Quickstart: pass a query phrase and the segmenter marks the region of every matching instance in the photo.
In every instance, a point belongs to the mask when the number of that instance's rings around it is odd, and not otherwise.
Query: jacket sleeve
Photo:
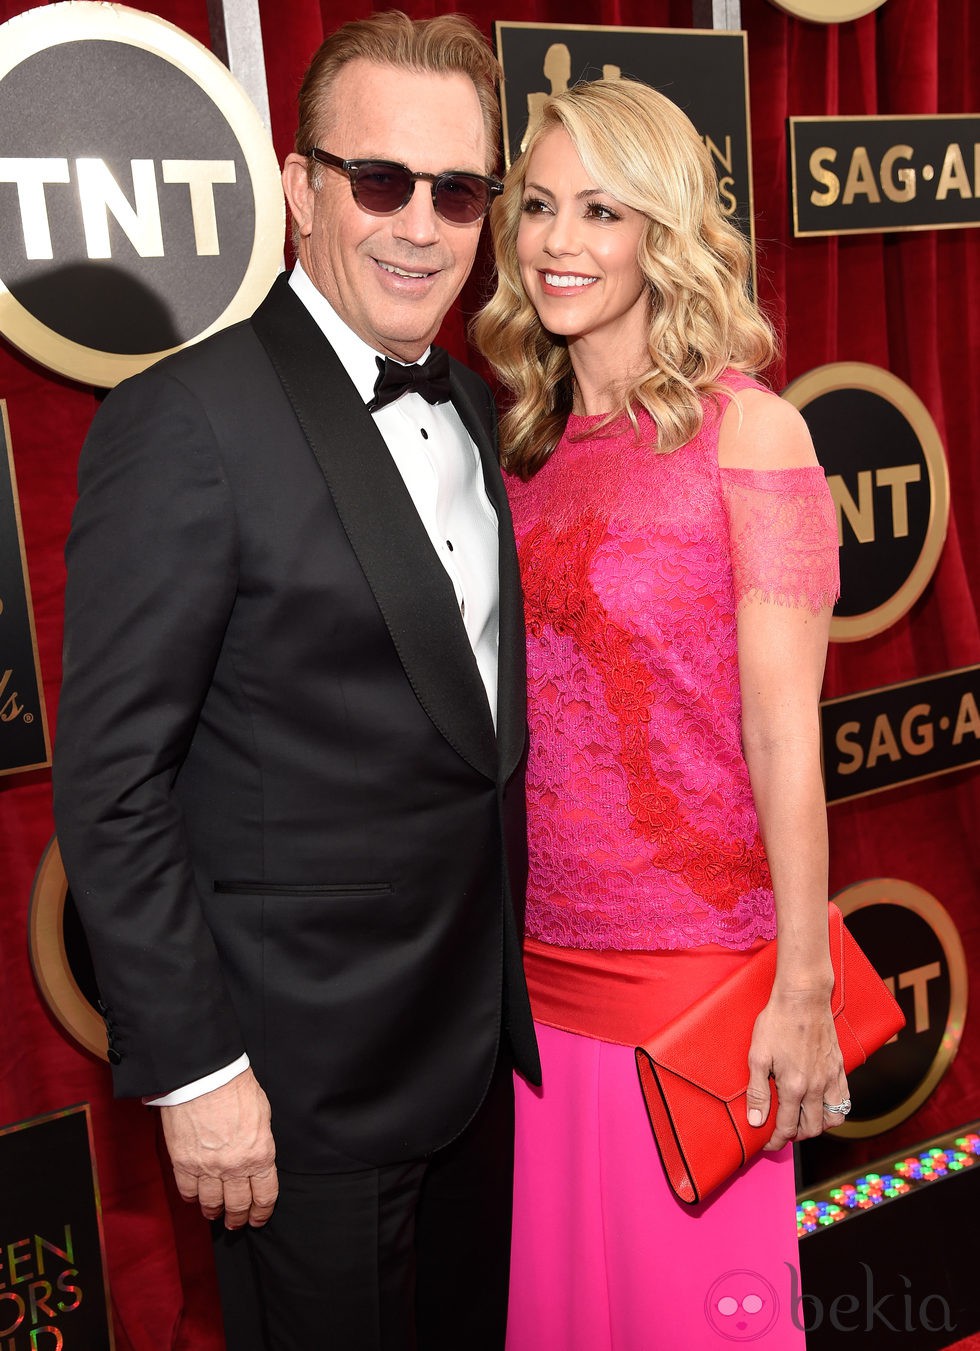
[[[87,933],[107,1022],[116,1091],[120,1096],[162,1094],[235,1060],[244,1049],[193,876],[182,815],[173,787],[195,730],[236,595],[236,533],[233,506],[214,435],[199,401],[173,376],[157,369],[127,382],[108,396],[93,424],[80,458],[78,502],[68,543],[64,667],[53,772],[56,828],[72,895]]]

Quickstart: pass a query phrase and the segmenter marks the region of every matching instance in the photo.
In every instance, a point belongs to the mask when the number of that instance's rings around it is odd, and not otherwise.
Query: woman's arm
[[[820,764],[819,702],[832,606],[806,571],[806,555],[813,542],[794,529],[794,501],[776,492],[772,509],[772,559],[766,560],[766,538],[752,540],[747,550],[762,560],[756,567],[766,584],[742,597],[738,617],[738,662],[741,691],[743,748],[773,883],[778,940],[776,973],[771,998],[757,1021],[749,1059],[748,1113],[751,1125],[762,1124],[770,1107],[769,1078],[774,1078],[779,1104],[768,1149],[778,1149],[791,1140],[810,1137],[843,1118],[824,1111],[823,1103],[840,1103],[847,1095],[847,1083],[830,1009],[833,975],[830,961],[827,918],[828,852],[825,799]],[[769,471],[810,469],[817,464],[807,429],[795,409],[770,395],[749,391],[725,416],[719,458],[723,467]],[[733,530],[765,531],[766,513],[758,508],[733,523]],[[799,527],[808,534],[813,524],[810,512],[799,510]],[[814,573],[819,574],[822,561],[814,559]]]
[[[775,1129],[767,1148],[778,1149],[789,1140],[814,1136],[840,1118],[825,1114],[822,1103],[840,1103],[847,1095],[846,1079],[829,1006],[833,982],[828,943],[827,896],[828,851],[825,803],[819,756],[818,698],[829,624],[829,608],[819,613],[749,601],[739,616],[739,667],[742,686],[743,746],[773,883],[778,940],[776,974],[771,998],[757,1021],[749,1058],[750,1078],[747,1099],[750,1124],[760,1125],[769,1111],[769,1076],[774,1078],[779,1100]]]

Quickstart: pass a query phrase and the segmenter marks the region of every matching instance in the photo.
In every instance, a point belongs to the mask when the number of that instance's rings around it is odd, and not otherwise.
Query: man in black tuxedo
[[[526,870],[521,769],[525,737],[523,627],[515,549],[495,449],[495,411],[484,383],[438,350],[417,370],[470,269],[496,180],[489,178],[497,146],[496,61],[475,28],[453,15],[418,23],[393,12],[343,26],[316,54],[300,94],[300,132],[282,173],[299,257],[252,317],[117,387],[97,415],[81,458],[79,502],[68,547],[65,665],[55,762],[56,822],[66,869],[95,960],[117,1092],[159,1105],[179,1188],[214,1224],[229,1350],[502,1347],[506,1304],[512,1141],[511,1069],[539,1075],[515,918]]]

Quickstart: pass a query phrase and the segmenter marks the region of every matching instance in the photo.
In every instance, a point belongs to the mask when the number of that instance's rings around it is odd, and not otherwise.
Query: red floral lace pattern
[[[836,557],[836,528],[811,471],[772,471],[744,484],[741,471],[724,487],[717,463],[717,413],[708,412],[701,436],[669,457],[652,454],[653,429],[647,424],[639,443],[630,428],[578,441],[570,437],[589,430],[588,419],[575,419],[548,464],[528,483],[509,483],[522,568],[528,629],[530,752],[528,775],[530,854],[528,932],[544,942],[583,948],[674,948],[716,942],[740,948],[775,932],[771,885],[741,748],[736,635],[736,606],[752,595],[813,608],[831,588],[829,555]],[[793,532],[792,521],[807,521],[807,537]]]

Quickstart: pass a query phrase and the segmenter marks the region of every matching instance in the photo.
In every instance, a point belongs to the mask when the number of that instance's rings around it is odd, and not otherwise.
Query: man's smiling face
[[[417,182],[410,203],[393,215],[379,216],[364,212],[354,199],[346,174],[317,165],[321,186],[315,193],[306,181],[307,161],[293,154],[287,158],[283,181],[299,233],[299,259],[309,276],[344,321],[374,349],[404,361],[414,361],[434,339],[444,317],[465,282],[475,258],[482,221],[456,226],[435,214],[429,182]],[[464,75],[415,72],[358,59],[341,68],[332,86],[320,147],[344,159],[381,159],[401,163],[416,171],[438,173],[453,169],[486,174],[488,150],[478,94],[471,80]]]

